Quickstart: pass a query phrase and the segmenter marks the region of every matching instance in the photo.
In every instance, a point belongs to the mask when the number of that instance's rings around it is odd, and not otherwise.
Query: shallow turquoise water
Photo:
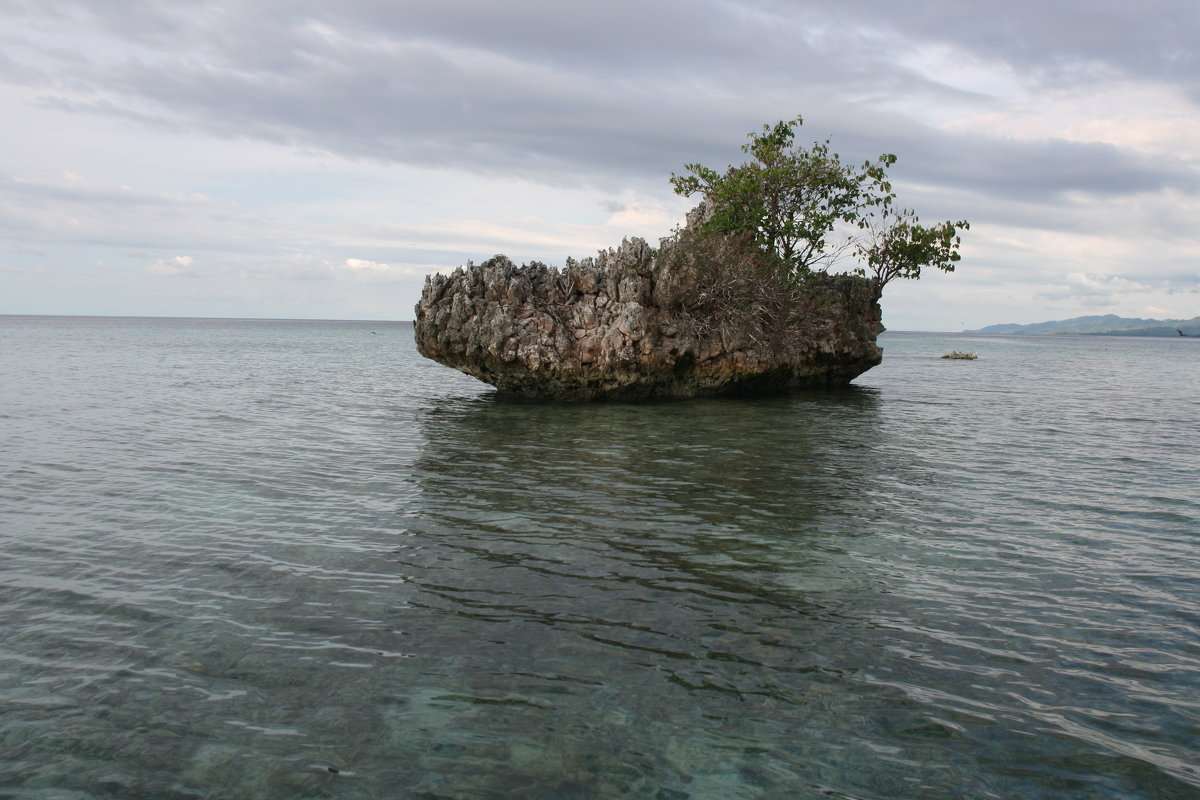
[[[885,361],[846,390],[768,399],[570,406],[500,401],[485,386],[415,355],[410,328],[401,324],[0,317],[0,798],[277,798],[1200,798],[1200,383],[1200,344],[1197,340],[884,335]],[[952,348],[980,353],[977,362],[938,359]]]

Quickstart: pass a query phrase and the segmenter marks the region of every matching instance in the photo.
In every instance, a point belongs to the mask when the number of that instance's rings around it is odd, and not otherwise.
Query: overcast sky
[[[693,204],[672,194],[669,177],[689,161],[720,167],[744,158],[738,147],[761,124],[803,115],[802,142],[831,137],[834,150],[855,163],[888,151],[900,156],[892,172],[898,194],[926,220],[969,219],[959,270],[890,285],[883,301],[885,325],[895,330],[949,330],[1108,313],[1161,319],[1200,315],[1200,4],[1194,0],[1012,0],[1002,3],[769,0],[442,0],[438,1],[328,0],[0,0],[0,313],[380,319],[411,319],[426,274],[496,254],[559,265],[638,235],[657,243]]]

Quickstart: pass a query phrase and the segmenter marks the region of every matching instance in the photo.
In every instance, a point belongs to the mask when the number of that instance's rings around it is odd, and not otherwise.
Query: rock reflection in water
[[[411,605],[428,630],[411,630],[422,684],[395,708],[396,743],[423,761],[429,773],[447,776],[475,764],[494,791],[501,777],[559,795],[575,786],[583,797],[644,791],[654,787],[670,792],[736,796],[738,785],[791,786],[802,764],[806,783],[830,754],[825,743],[805,740],[815,716],[834,726],[831,686],[844,679],[844,661],[828,639],[850,636],[864,624],[857,610],[875,594],[870,568],[845,550],[845,540],[868,532],[860,501],[865,488],[880,479],[881,462],[864,436],[877,399],[867,390],[849,390],[766,400],[594,406],[534,405],[483,398],[442,404],[421,421],[427,446],[414,467],[419,493],[408,544],[397,555],[415,590]]]

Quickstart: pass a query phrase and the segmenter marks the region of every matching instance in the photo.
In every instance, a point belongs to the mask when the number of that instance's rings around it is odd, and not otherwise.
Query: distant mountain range
[[[1180,331],[1187,336],[1200,336],[1200,316],[1187,320],[1161,320],[1119,317],[1111,315],[1077,317],[1072,319],[1023,325],[1013,323],[993,325],[967,333],[1001,334],[1061,335],[1169,336],[1180,336]]]

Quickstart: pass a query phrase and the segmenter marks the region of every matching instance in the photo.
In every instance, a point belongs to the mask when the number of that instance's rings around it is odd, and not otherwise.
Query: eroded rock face
[[[845,384],[882,360],[876,337],[882,330],[880,310],[868,281],[845,275],[814,275],[806,290],[805,310],[765,336],[762,325],[743,321],[744,313],[712,313],[705,282],[670,259],[658,259],[644,240],[630,239],[617,248],[579,262],[571,260],[560,270],[536,263],[519,267],[503,256],[458,268],[451,274],[429,276],[416,311],[416,343],[420,354],[494,385],[502,393],[534,398],[569,400],[713,395]]]

